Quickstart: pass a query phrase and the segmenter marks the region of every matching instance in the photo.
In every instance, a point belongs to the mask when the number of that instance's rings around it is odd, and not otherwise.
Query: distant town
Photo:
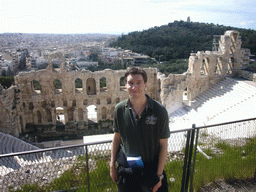
[[[25,71],[45,69],[48,64],[48,56],[53,52],[57,51],[62,53],[65,59],[65,66],[67,70],[80,70],[85,69],[89,66],[119,64],[138,65],[147,61],[151,58],[148,56],[135,53],[129,50],[124,50],[120,48],[113,48],[109,46],[111,42],[115,41],[118,37],[117,35],[99,34],[35,34],[13,33],[0,34],[0,76],[8,76],[15,75],[20,71]],[[60,61],[54,60],[53,64],[57,69]]]

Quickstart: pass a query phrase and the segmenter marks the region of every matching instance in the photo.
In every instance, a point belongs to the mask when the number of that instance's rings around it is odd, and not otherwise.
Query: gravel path
[[[214,183],[208,185],[203,188],[200,192],[237,192],[256,192],[256,181],[252,179],[252,180],[241,181],[235,180],[230,181],[226,182],[222,180],[220,180]]]

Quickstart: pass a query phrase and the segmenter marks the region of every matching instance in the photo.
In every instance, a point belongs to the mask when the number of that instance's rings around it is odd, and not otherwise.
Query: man
[[[110,175],[113,181],[117,183],[119,191],[123,192],[126,191],[131,192],[138,191],[154,191],[152,192],[168,191],[167,180],[166,176],[163,170],[166,161],[167,153],[168,138],[170,137],[168,114],[163,105],[157,102],[145,94],[147,86],[147,73],[141,68],[136,67],[132,68],[128,68],[125,74],[125,86],[129,94],[129,98],[117,104],[114,114],[114,133],[112,145],[110,168]],[[139,157],[142,159],[143,163],[142,167],[129,168],[126,158],[124,163],[124,158],[120,161],[120,157]],[[117,155],[118,168],[115,167],[115,163]]]

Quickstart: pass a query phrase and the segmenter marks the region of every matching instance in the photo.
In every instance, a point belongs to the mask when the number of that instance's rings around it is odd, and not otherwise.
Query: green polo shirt
[[[127,157],[128,156],[141,156],[143,161],[145,165],[150,165],[154,164],[157,165],[159,154],[159,146],[160,148],[159,140],[162,139],[169,138],[170,135],[168,113],[163,105],[147,96],[148,100],[148,104],[137,121],[136,122],[133,116],[133,113],[129,106],[129,99],[125,100],[116,105],[114,119],[114,123],[113,128],[114,132],[120,133],[122,142],[122,147]]]

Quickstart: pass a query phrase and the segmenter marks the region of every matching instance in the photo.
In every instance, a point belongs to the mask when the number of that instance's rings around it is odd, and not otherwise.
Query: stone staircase
[[[177,127],[178,122],[183,123],[183,127],[190,128],[193,123],[194,123],[198,126],[202,125],[220,123],[250,118],[256,117],[256,83],[242,79],[230,78],[226,78],[213,86],[194,99],[193,108],[183,107],[170,114],[170,127]],[[191,123],[190,125],[187,123]]]

